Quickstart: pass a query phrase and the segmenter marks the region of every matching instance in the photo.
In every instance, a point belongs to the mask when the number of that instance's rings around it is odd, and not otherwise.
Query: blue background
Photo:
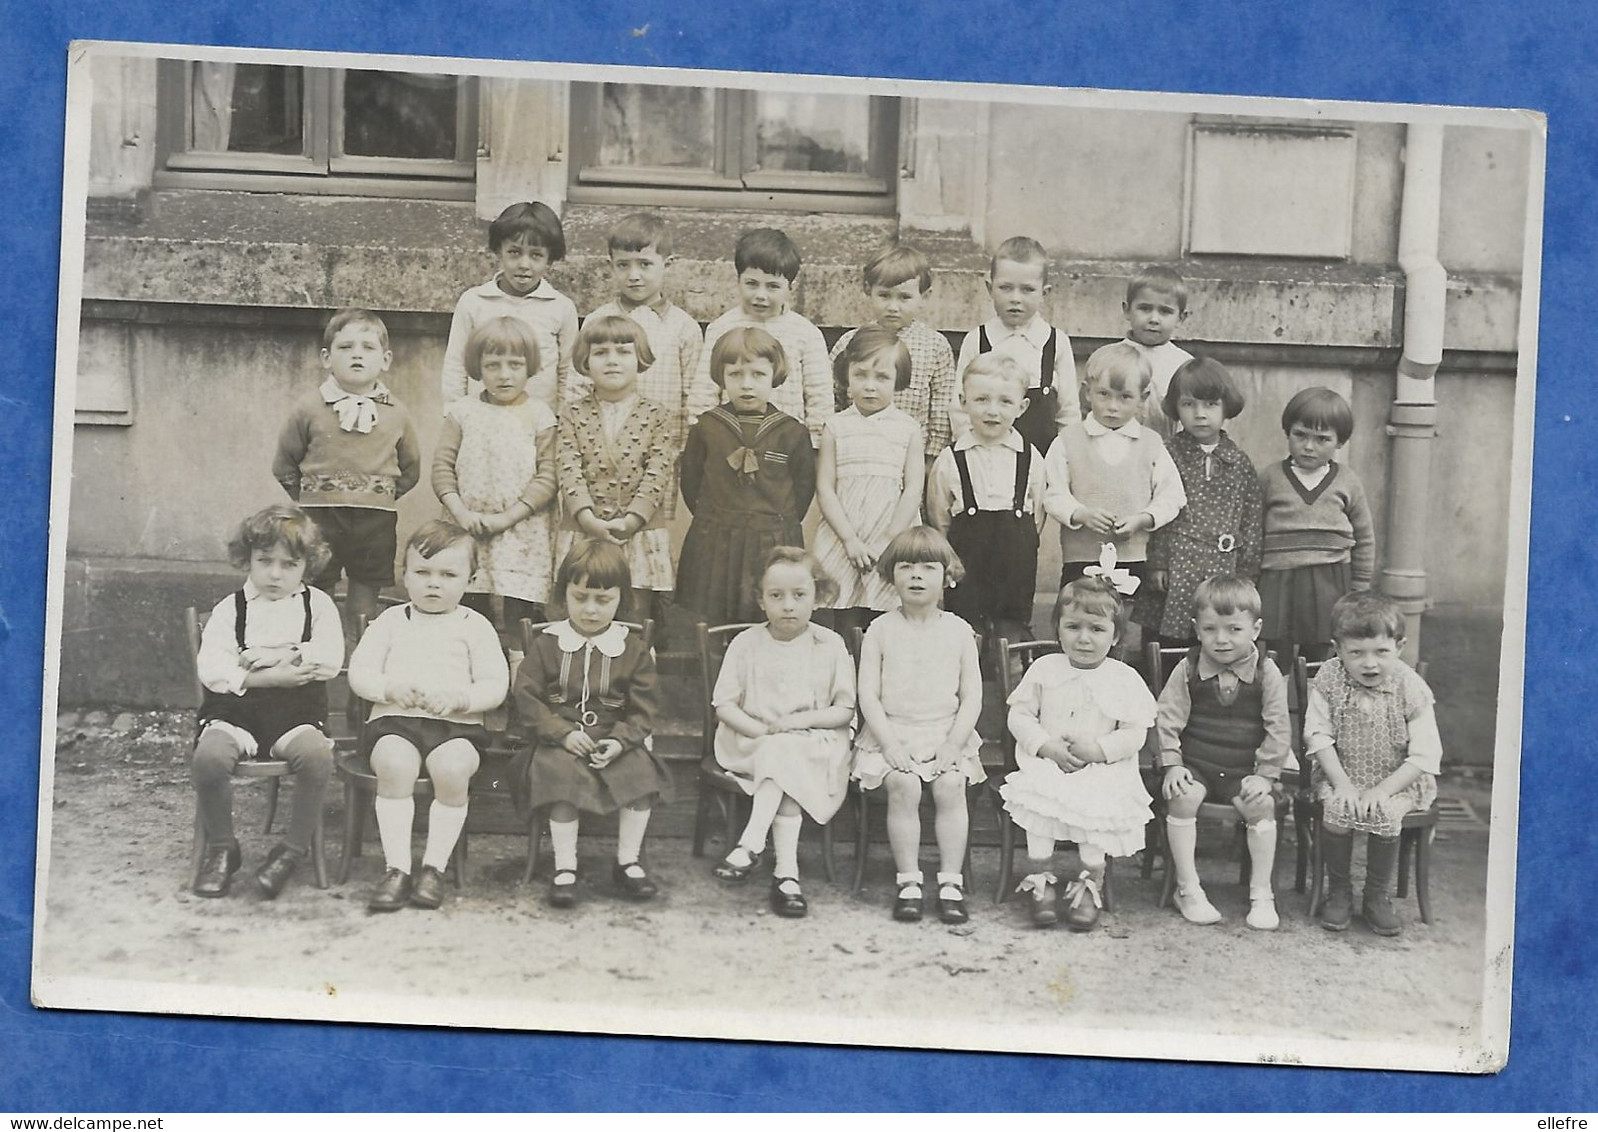
[[[1053,4],[901,3],[855,9],[853,5],[685,2],[565,4],[510,0],[239,4],[236,0],[11,5],[0,32],[1,195],[0,472],[11,515],[0,526],[0,749],[11,768],[0,828],[0,1110],[764,1108],[1375,1108],[1562,1110],[1595,1108],[1595,849],[1584,804],[1592,776],[1583,695],[1591,693],[1594,575],[1586,549],[1594,524],[1590,321],[1598,314],[1594,179],[1598,166],[1598,12],[1585,1],[1410,3],[1390,12],[1384,0],[1342,0],[1295,7],[1202,0]],[[1550,116],[1530,605],[1512,1042],[1508,1069],[1490,1078],[537,1035],[42,1012],[28,1005],[30,951],[66,47],[75,38],[658,65],[1537,108]],[[1292,987],[1282,987],[1282,1010],[1294,1010]]]

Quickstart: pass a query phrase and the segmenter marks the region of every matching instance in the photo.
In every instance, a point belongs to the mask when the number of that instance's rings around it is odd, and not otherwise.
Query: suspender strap
[[[973,483],[971,478],[968,461],[968,455],[966,450],[956,449],[954,453],[954,460],[956,464],[960,482],[962,509],[966,514],[974,514],[977,510],[977,501]]]
[[[247,601],[244,591],[240,589],[234,593],[235,615],[235,632],[238,649],[242,652],[246,647],[245,641],[247,620]]]
[[[312,634],[312,611],[310,593],[310,587],[306,586],[302,591],[303,605],[304,609],[302,635],[301,639],[302,643],[309,642]]]
[[[1040,369],[1040,390],[1047,391],[1053,388],[1057,345],[1057,330],[1051,327],[1050,334],[1042,350]]]
[[[1018,517],[1025,513],[1032,449],[1031,444],[1024,444],[1016,459],[1016,475],[1014,491],[1013,510]]]
[[[978,327],[978,354],[985,354],[992,351],[992,347],[984,325]]]

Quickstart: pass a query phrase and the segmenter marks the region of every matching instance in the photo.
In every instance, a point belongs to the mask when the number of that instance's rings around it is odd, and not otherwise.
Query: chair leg
[[[723,805],[724,827],[723,857],[737,844],[737,839],[740,831],[738,827],[738,816],[740,808],[737,799],[729,798],[717,799]]]
[[[857,791],[855,853],[855,869],[852,890],[856,895],[863,889],[869,840],[869,813],[870,809],[869,792],[862,789]]]
[[[1294,891],[1301,894],[1306,891],[1311,839],[1307,809],[1307,805],[1295,799],[1293,810],[1295,837],[1295,882]]]
[[[1247,892],[1252,876],[1252,858],[1247,849],[1246,836],[1246,824],[1240,820],[1234,824],[1233,840],[1234,846],[1234,854],[1239,855],[1239,885]]]
[[[278,806],[281,779],[275,777],[266,779],[266,813],[264,829],[264,833],[269,835],[272,831]]]
[[[452,852],[450,862],[453,873],[454,884],[457,890],[463,889],[468,852],[468,835],[463,827]]]
[[[522,885],[529,884],[534,878],[539,860],[542,830],[541,815],[535,810],[530,814],[527,831],[527,847],[526,862],[522,878]],[[698,826],[696,822],[696,840],[698,837]]]
[[[1103,890],[1101,894],[1103,901],[1103,911],[1112,914],[1115,910],[1113,894],[1113,858],[1106,857]]]
[[[821,826],[821,840],[824,870],[825,875],[829,884],[836,883],[836,871],[833,850],[833,832],[832,823],[829,821]]]
[[[1429,925],[1432,921],[1430,902],[1429,885],[1432,849],[1435,830],[1428,829],[1420,832],[1416,849],[1416,888],[1421,918],[1423,922]]]
[[[1145,848],[1140,866],[1140,877],[1145,880],[1152,878],[1155,854],[1162,850],[1164,845],[1163,822],[1158,815],[1147,823],[1145,830]]]
[[[313,833],[311,851],[314,877],[318,888],[325,889],[329,887],[326,857],[324,814],[319,811]]]
[[[1013,868],[1013,860],[1015,849],[1015,827],[1008,814],[1001,806],[999,810],[1000,836],[999,865],[999,874],[994,899],[995,904],[1001,904],[1010,896]]]
[[[202,861],[207,844],[207,833],[202,813],[196,805],[188,884],[190,890],[197,884]]]
[[[1162,872],[1161,893],[1157,906],[1160,910],[1170,906],[1173,899],[1176,886],[1176,881],[1174,861],[1167,839],[1161,838],[1161,862]]]
[[[692,856],[696,858],[703,857],[707,832],[707,825],[714,787],[701,779],[698,785],[692,841]]]
[[[1396,892],[1397,897],[1404,898],[1408,896],[1411,852],[1415,838],[1411,831],[1401,831],[1399,839]]]
[[[353,858],[360,854],[360,842],[363,835],[365,799],[360,796],[353,781],[346,779],[344,784],[342,848],[337,880],[341,885],[347,881]]]
[[[1310,888],[1308,915],[1313,919],[1319,910],[1322,901],[1324,881],[1323,838],[1317,822],[1311,819]]]

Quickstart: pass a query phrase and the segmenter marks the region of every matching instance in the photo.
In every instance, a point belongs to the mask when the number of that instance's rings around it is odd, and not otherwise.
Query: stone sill
[[[85,252],[84,298],[135,302],[299,308],[323,311],[356,304],[387,311],[449,313],[461,292],[492,274],[484,226],[467,203],[180,190],[149,193],[135,211],[91,216]],[[1189,281],[1192,312],[1178,341],[1383,349],[1401,345],[1403,277],[1395,268],[1283,260],[1204,260],[1174,264]],[[668,280],[675,300],[700,322],[707,322],[737,302],[730,250],[740,230],[768,224],[789,231],[806,255],[795,306],[822,327],[852,327],[868,319],[858,266],[899,230],[892,218],[815,214],[771,214],[672,209],[678,255]],[[1120,307],[1126,279],[1141,263],[1060,259],[1055,262],[1049,316],[1069,334],[1089,338],[1118,338],[1125,327]],[[1510,353],[1517,348],[1519,280],[1508,276],[1451,277],[1445,342],[1450,350]],[[963,332],[987,315],[984,252],[962,237],[905,231],[903,237],[924,247],[937,267],[925,317],[940,329]],[[570,254],[550,276],[585,311],[611,297],[604,234],[627,207],[569,204],[565,220]]]

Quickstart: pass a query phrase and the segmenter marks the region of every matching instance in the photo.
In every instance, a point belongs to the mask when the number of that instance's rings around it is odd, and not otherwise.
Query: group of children
[[[449,518],[423,525],[404,549],[405,603],[375,615],[396,557],[395,501],[421,479],[415,426],[381,381],[393,358],[382,321],[368,311],[339,311],[323,335],[324,383],[299,401],[280,435],[273,472],[299,506],[269,508],[244,523],[231,549],[249,579],[207,623],[199,666],[206,693],[194,774],[210,836],[195,892],[221,896],[240,860],[226,812],[228,775],[239,758],[274,754],[301,775],[291,830],[255,874],[263,895],[275,896],[304,855],[331,763],[323,683],[343,662],[343,638],[326,591],[347,574],[350,620],[373,619],[349,659],[350,689],[371,705],[363,742],[377,781],[377,821],[387,866],[370,908],[436,907],[486,737],[484,715],[510,697],[531,738],[511,776],[519,809],[546,815],[554,854],[553,905],[576,902],[578,815],[620,811],[614,883],[626,897],[656,895],[641,852],[651,807],[671,797],[671,777],[649,742],[659,698],[652,648],[618,616],[662,621],[673,599],[708,623],[759,622],[730,640],[713,692],[716,761],[751,795],[751,819],[714,874],[745,881],[773,849],[772,909],[804,916],[796,854],[802,814],[829,821],[854,780],[886,791],[899,920],[922,917],[919,800],[930,789],[936,806],[936,911],[945,922],[965,921],[966,787],[984,779],[976,730],[984,675],[978,640],[1028,639],[1043,521],[1057,520],[1064,564],[1051,624],[1062,650],[1031,665],[1009,701],[1017,761],[1000,794],[1026,838],[1034,922],[1059,919],[1054,846],[1073,841],[1081,859],[1062,901],[1068,927],[1094,926],[1108,858],[1139,852],[1151,811],[1137,756],[1157,728],[1162,801],[1181,914],[1198,923],[1218,920],[1194,869],[1195,813],[1205,798],[1237,806],[1255,863],[1249,925],[1276,927],[1269,882],[1278,786],[1288,750],[1284,682],[1260,645],[1326,657],[1305,714],[1327,834],[1327,928],[1350,922],[1349,830],[1371,832],[1364,914],[1378,932],[1398,927],[1385,894],[1404,810],[1428,804],[1438,750],[1426,686],[1398,659],[1403,617],[1368,589],[1375,564],[1371,515],[1357,476],[1332,458],[1353,431],[1349,404],[1329,388],[1300,390],[1282,413],[1289,457],[1259,472],[1223,429],[1245,402],[1228,370],[1171,342],[1188,309],[1181,277],[1152,268],[1128,283],[1126,338],[1094,351],[1079,385],[1070,341],[1041,312],[1051,286],[1047,253],[1026,237],[1001,243],[986,278],[996,317],[965,336],[957,363],[946,338],[917,317],[933,281],[924,255],[897,244],[867,262],[862,278],[875,319],[827,349],[819,330],[789,306],[801,264],[797,248],[776,228],[745,232],[734,252],[741,302],[706,330],[663,296],[672,234],[654,214],[627,217],[608,238],[616,297],[583,322],[545,274],[566,252],[559,218],[542,203],[513,204],[489,227],[496,277],[462,296],[451,326],[431,484]],[[1187,648],[1158,701],[1120,659],[1135,619],[1144,639]],[[497,597],[508,627],[557,609],[512,678],[491,619]],[[413,787],[425,767],[434,791],[422,864],[412,880]],[[675,566],[668,529],[679,495],[693,516]],[[810,551],[801,525],[814,499],[822,517]],[[844,635],[864,628],[857,669]]]

